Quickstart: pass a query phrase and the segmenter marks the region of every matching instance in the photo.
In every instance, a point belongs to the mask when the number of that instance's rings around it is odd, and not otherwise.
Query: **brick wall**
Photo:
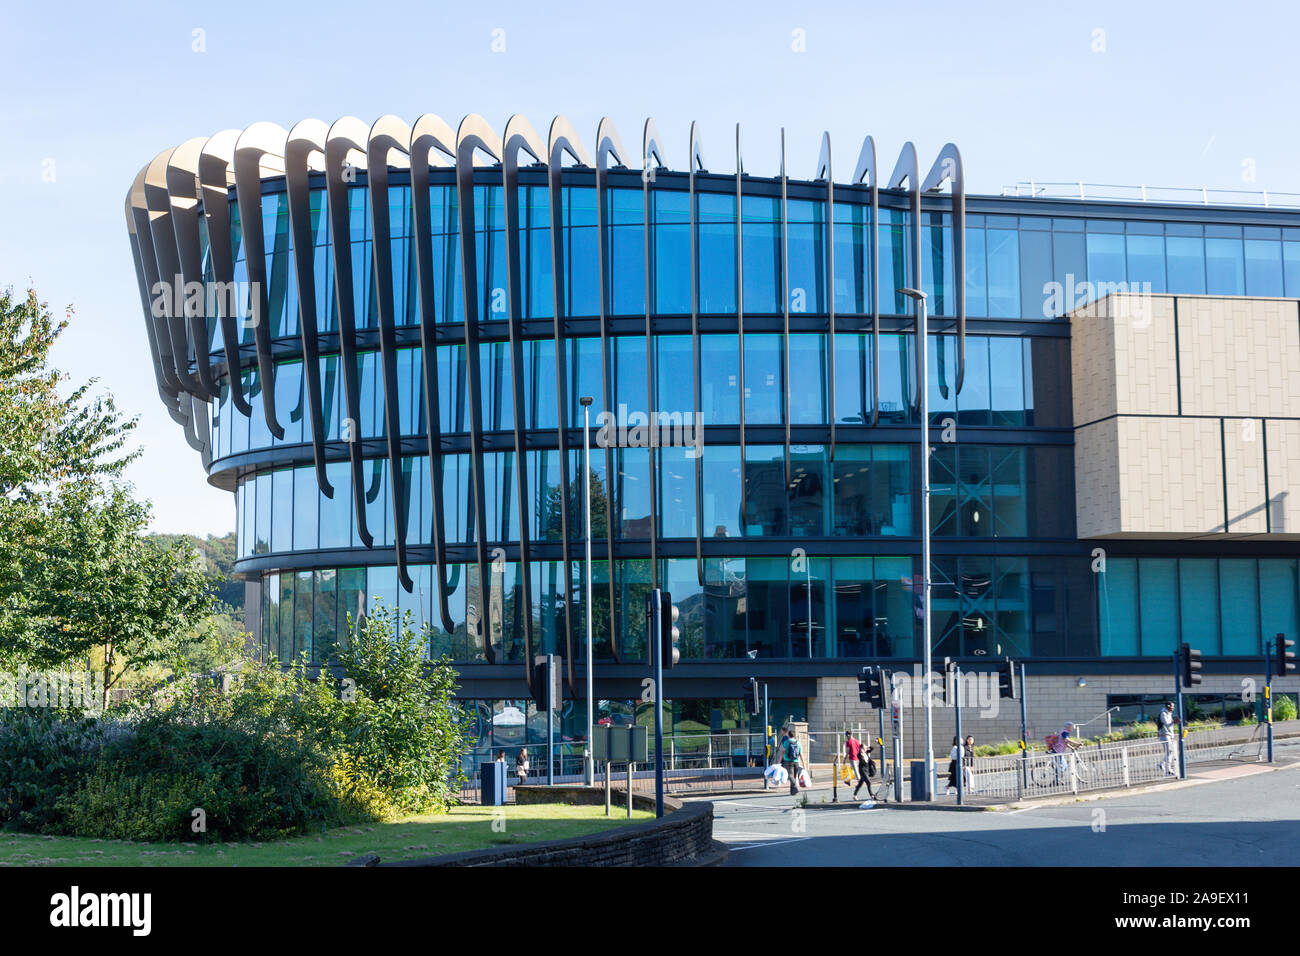
[[[516,845],[378,865],[399,867],[486,866],[682,866],[720,863],[726,854],[712,839],[712,803],[704,802],[685,803],[665,796],[665,817],[641,823],[630,824],[589,836],[525,845]],[[603,788],[532,786],[513,788],[518,803],[553,803],[604,804]],[[633,807],[654,810],[654,797],[633,793]],[[626,805],[626,791],[614,791],[612,802],[616,813]]]

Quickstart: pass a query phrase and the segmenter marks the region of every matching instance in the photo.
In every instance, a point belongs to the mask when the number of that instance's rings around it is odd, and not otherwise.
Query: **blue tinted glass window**
[[[986,237],[984,228],[973,228],[968,226],[966,232],[966,269],[967,313],[973,317],[984,317],[988,315],[988,278],[986,258]]]
[[[866,423],[870,421],[869,395],[872,389],[869,364],[869,336],[856,334],[840,333],[835,336],[835,417],[837,422],[848,423]]]
[[[663,447],[659,453],[659,466],[656,473],[660,527],[660,534],[666,537],[693,538],[696,530],[695,493],[695,467],[694,448],[678,447]]]
[[[1172,654],[1177,645],[1180,623],[1178,611],[1177,559],[1140,559],[1140,599],[1139,604],[1142,654],[1148,656]]]
[[[991,425],[1014,426],[1026,424],[1025,417],[1023,350],[1025,340],[1003,336],[996,336],[988,338],[990,377],[990,393]]]
[[[1058,225],[1052,236],[1053,260],[1053,277],[1061,290],[1062,296],[1055,314],[1059,316],[1073,310],[1079,289],[1087,279],[1087,261],[1085,237],[1081,230],[1082,222],[1056,219],[1057,224],[1066,223],[1080,228],[1065,231]]]
[[[998,318],[1021,318],[1020,285],[1019,242],[1018,230],[989,227],[986,231],[987,252],[988,316]]]
[[[508,430],[513,427],[513,387],[511,375],[509,344],[505,342],[480,343],[480,386],[484,408],[482,427],[484,431],[497,431]]]
[[[353,504],[350,468],[347,461],[327,462],[326,475],[334,490],[333,498],[326,498],[321,492],[319,500],[320,527],[319,532],[319,546],[324,549],[349,547],[351,519]]]
[[[567,314],[573,316],[594,316],[600,313],[598,267],[597,225],[594,188],[564,188],[565,203],[564,218],[566,243],[564,265],[566,280]]]
[[[914,255],[911,231],[910,214],[898,209],[881,209],[879,230],[880,308],[882,313],[909,314],[911,308],[909,300],[897,290],[909,287],[914,265],[912,259]]]
[[[656,356],[656,411],[679,414],[686,423],[692,423],[695,403],[692,393],[694,378],[692,337],[688,335],[660,335],[655,338]]]
[[[747,424],[781,424],[784,420],[784,396],[782,358],[782,337],[777,334],[746,333],[745,338],[745,420]]]
[[[1137,560],[1130,558],[1108,558],[1104,573],[1098,575],[1099,589],[1099,614],[1101,634],[1101,652],[1103,656],[1135,656],[1139,654],[1137,615]]]
[[[292,469],[283,469],[272,473],[271,496],[273,503],[271,533],[271,552],[283,552],[292,550],[293,522],[294,518],[293,509],[294,498],[293,473]]]
[[[616,315],[645,315],[645,269],[644,198],[641,189],[610,188],[607,193],[609,224],[608,236],[609,248],[607,279],[610,291],[610,312]]]
[[[508,310],[504,222],[504,196],[502,187],[474,187],[477,263],[479,314],[483,320],[508,318]]]
[[[590,413],[593,424],[605,409],[604,388],[602,369],[602,344],[599,338],[591,337],[570,340],[570,348],[568,373],[570,383],[569,402],[570,426],[577,427],[583,423],[583,412],[579,399],[584,396],[592,398]]]
[[[790,419],[792,424],[818,424],[826,422],[827,366],[825,351],[825,336],[820,334],[796,334],[789,335],[789,385]]]
[[[879,375],[880,387],[880,403],[879,418],[880,422],[903,423],[908,421],[912,390],[909,349],[907,343],[907,336],[882,333],[879,337],[881,354]]]
[[[869,296],[866,291],[869,278],[870,239],[868,229],[869,207],[856,204],[836,203],[834,210],[834,239],[835,249],[834,304],[837,314],[864,314],[870,311]]]
[[[258,554],[265,554],[271,550],[272,536],[272,474],[268,472],[257,475],[256,482],[257,487],[256,494],[257,511],[256,516],[256,537],[253,553]]]
[[[742,203],[743,221],[742,245],[744,309],[746,313],[780,313],[782,301],[780,227],[780,200],[772,197],[745,196]]]
[[[931,421],[937,424],[950,417],[955,417],[956,405],[956,335],[932,335],[928,336],[927,363],[927,389]]]
[[[1137,290],[1144,291],[1148,285],[1152,293],[1161,294],[1166,291],[1164,238],[1160,236],[1142,235],[1127,235],[1126,241],[1128,281]]]
[[[734,313],[736,309],[736,254],[735,197],[727,194],[697,193],[698,237],[698,252],[699,312],[704,313]]]
[[[1169,291],[1178,294],[1205,294],[1205,251],[1203,237],[1171,236],[1166,237],[1166,248]]]
[[[1019,234],[1020,282],[1020,298],[1024,317],[1037,319],[1051,317],[1051,310],[1046,306],[1050,293],[1050,283],[1053,282],[1051,232],[1021,230]]]
[[[1123,235],[1104,233],[1087,233],[1088,279],[1095,289],[1099,283],[1118,283],[1127,281],[1125,239]],[[1098,290],[1096,294],[1100,297],[1104,293]]]
[[[1294,242],[1283,242],[1282,246],[1285,293],[1287,297],[1300,297],[1300,243]]]
[[[796,536],[809,536],[822,537],[828,535],[829,515],[831,497],[825,447],[820,445],[792,445],[790,467],[791,475],[789,491],[790,534]]]
[[[789,200],[787,204],[788,219],[787,230],[788,254],[789,309],[791,313],[824,313],[826,309],[824,286],[827,267],[825,244],[825,203],[805,200]]]
[[[549,318],[553,316],[553,301],[554,297],[552,268],[549,191],[546,187],[530,186],[522,189],[520,200],[521,227],[524,231],[521,235],[521,275],[525,298],[523,313],[527,318]]]
[[[1222,628],[1222,655],[1256,655],[1260,653],[1260,612],[1257,564],[1254,559],[1222,559],[1220,563],[1220,589]]]
[[[650,523],[649,449],[645,447],[617,448],[614,453],[616,471],[615,482],[616,521],[615,528],[618,537],[624,539],[648,539],[650,535]]]
[[[929,308],[932,315],[955,315],[952,233],[950,216],[946,214],[926,213],[922,239],[922,288],[929,296]]]
[[[788,534],[786,481],[785,476],[785,446],[775,445],[749,445],[744,450],[744,507],[746,536],[783,536]]]
[[[735,425],[739,422],[740,405],[739,360],[738,335],[709,334],[700,336],[701,362],[701,409],[706,425],[725,424]]]
[[[1261,632],[1266,640],[1280,632],[1293,641],[1300,632],[1300,621],[1297,617],[1297,560],[1293,559],[1260,559],[1259,564],[1260,586]],[[1251,653],[1259,653],[1258,648]]]
[[[616,357],[614,390],[617,405],[626,406],[627,414],[638,412],[645,416],[649,399],[645,348],[646,342],[643,336],[618,336],[613,341]]]
[[[966,343],[966,356],[963,381],[961,391],[957,393],[958,422],[962,424],[988,425],[991,405],[990,386],[990,338],[982,336],[968,336]],[[954,368],[951,379],[954,389],[956,372]]]
[[[533,429],[556,428],[558,415],[555,368],[555,343],[550,339],[528,341],[523,344],[525,406],[527,411],[525,421],[528,428]],[[578,408],[580,413],[582,407],[575,402]]]
[[[1201,650],[1206,655],[1217,654],[1220,642],[1218,561],[1212,559],[1182,559],[1179,564],[1180,609],[1182,624],[1182,640]]]
[[[1233,238],[1206,238],[1207,292],[1212,295],[1245,295],[1245,283],[1242,240]]]
[[[742,492],[740,449],[736,446],[707,445],[703,456],[703,532],[705,537],[720,538],[741,536]]]
[[[318,505],[319,491],[313,466],[295,468],[291,473],[293,480],[293,550],[315,550],[318,546]]]
[[[655,302],[654,311],[661,314],[689,314],[691,310],[691,251],[689,194],[685,192],[655,189],[652,193],[655,213],[654,276]]]
[[[1283,273],[1280,241],[1264,239],[1246,239],[1244,243],[1246,294],[1252,296],[1281,297],[1284,293]]]

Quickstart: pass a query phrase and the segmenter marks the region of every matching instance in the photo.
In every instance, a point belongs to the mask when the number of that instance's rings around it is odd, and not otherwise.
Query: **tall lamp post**
[[[932,697],[930,684],[932,664],[932,641],[930,608],[931,588],[930,494],[929,463],[930,454],[928,408],[928,327],[927,294],[917,289],[905,288],[898,291],[917,302],[918,307],[917,352],[919,413],[920,417],[920,455],[923,593],[922,598],[924,673],[923,681],[925,726],[925,799],[933,800],[935,792],[935,765],[934,761]]]
[[[579,401],[584,410],[584,487],[585,491],[584,520],[586,559],[585,567],[586,645],[586,675],[587,743],[584,755],[584,779],[587,786],[594,785],[594,766],[593,743],[594,727],[593,696],[593,664],[592,547],[591,508],[589,411],[593,401],[591,396],[582,396]]]

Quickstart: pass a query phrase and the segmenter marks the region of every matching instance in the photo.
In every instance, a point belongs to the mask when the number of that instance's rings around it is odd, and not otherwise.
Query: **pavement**
[[[811,790],[806,803],[783,790],[714,796],[714,838],[730,847],[729,866],[951,866],[958,865],[1191,866],[1292,865],[1300,856],[1300,746],[1278,750],[1283,762],[1272,764],[1200,764],[1188,779],[1070,797],[1041,798],[1014,804],[971,808],[982,812],[942,812],[957,809],[952,803],[884,804],[862,810],[857,803],[830,803],[828,787]]]

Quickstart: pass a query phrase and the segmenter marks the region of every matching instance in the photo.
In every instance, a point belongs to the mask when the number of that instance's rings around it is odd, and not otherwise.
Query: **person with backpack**
[[[868,790],[869,799],[874,802],[875,796],[871,786],[869,778],[874,772],[874,763],[870,757],[872,749],[869,743],[862,742],[853,737],[851,733],[846,730],[845,752],[850,766],[854,767],[859,781],[852,794],[855,800],[860,789],[865,783]]]
[[[781,765],[789,774],[790,795],[798,795],[798,777],[802,764],[802,755],[801,746],[795,735],[794,728],[789,728],[781,746]]]

